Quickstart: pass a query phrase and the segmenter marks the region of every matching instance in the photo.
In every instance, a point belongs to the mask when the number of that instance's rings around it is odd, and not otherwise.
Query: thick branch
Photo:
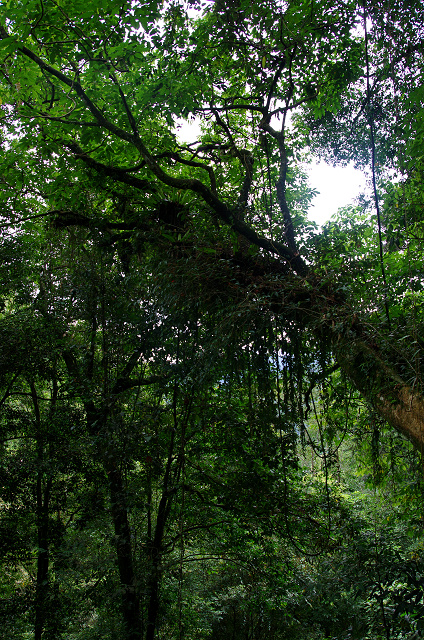
[[[281,243],[273,242],[257,235],[255,231],[241,220],[237,220],[232,210],[223,202],[204,184],[199,179],[175,177],[168,174],[160,167],[139,137],[115,125],[107,119],[94,103],[90,100],[79,82],[69,78],[64,74],[48,64],[33,52],[23,45],[19,50],[22,54],[32,60],[43,70],[47,72],[74,90],[101,126],[120,139],[131,144],[137,149],[151,171],[161,182],[171,187],[182,190],[190,190],[199,195],[213,210],[221,220],[230,226],[233,230],[242,235],[250,242],[266,250],[279,255],[288,262],[292,269],[301,276],[305,276],[308,272],[308,267],[292,246],[287,247]],[[128,175],[121,170],[117,171],[113,168],[106,167],[83,153],[83,159],[92,166],[103,173],[108,172],[117,180],[128,183]],[[0,31],[1,38],[7,37],[7,33],[3,27]],[[141,180],[142,186],[136,188],[146,189],[145,182]],[[67,143],[69,147],[73,143]],[[129,183],[136,186],[133,182]]]
[[[204,163],[185,159],[181,157],[178,153],[174,152],[165,152],[155,156],[155,159],[166,158],[170,158],[174,160],[179,163],[183,164],[187,166],[197,167],[207,171],[209,175],[210,182],[211,188],[212,193],[216,195],[216,181],[215,174],[212,167]]]
[[[125,95],[122,90],[115,75],[111,73],[109,76],[114,83],[117,87],[129,121],[132,130],[135,136],[139,136],[137,125],[134,117],[131,111],[127,101]]]
[[[286,197],[286,182],[288,166],[287,149],[286,151],[284,129],[281,131],[277,131],[270,126],[267,119],[263,119],[258,127],[270,134],[277,142],[279,147],[280,161],[279,177],[276,185],[277,197],[284,221],[285,225],[285,235],[289,246],[295,255],[298,253],[293,224]]]
[[[239,206],[245,208],[248,204],[248,200],[252,184],[253,178],[253,172],[254,158],[250,152],[246,152],[243,159],[243,165],[245,169],[245,175],[240,193],[238,200]]]
[[[78,158],[84,161],[89,166],[99,173],[107,176],[119,182],[127,184],[143,191],[155,192],[156,188],[150,181],[138,178],[129,174],[128,170],[118,167],[106,165],[94,159],[81,149],[77,143],[69,141],[63,141],[63,145],[71,151]]]
[[[424,449],[424,398],[418,393],[399,376],[392,368],[387,365],[373,347],[366,343],[365,337],[347,343],[341,342],[336,348],[337,359],[344,370],[360,392],[374,407],[378,413],[398,431],[408,438],[422,453]]]

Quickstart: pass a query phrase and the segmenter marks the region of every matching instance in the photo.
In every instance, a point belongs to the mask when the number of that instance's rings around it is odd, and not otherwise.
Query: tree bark
[[[154,535],[151,545],[151,574],[149,584],[149,599],[146,630],[146,640],[154,640],[160,603],[159,594],[161,575],[160,570],[163,548],[163,539],[165,531],[165,527],[170,513],[174,492],[170,489],[170,482],[175,440],[175,427],[172,432],[168,453],[167,463],[164,478],[161,498],[159,504]]]
[[[45,626],[47,613],[47,602],[49,591],[49,507],[52,478],[48,477],[44,486],[45,475],[44,468],[44,440],[41,425],[41,417],[35,385],[31,380],[30,387],[35,416],[36,434],[36,461],[37,465],[36,490],[37,546],[37,565],[35,603],[34,640],[41,640]]]
[[[399,432],[411,441],[419,451],[424,452],[424,400],[421,394],[417,392],[400,377],[382,358],[375,347],[368,344],[363,337],[348,343],[343,341],[335,348],[337,358],[342,368],[362,395],[368,400],[379,414]]]
[[[37,474],[37,485],[36,489],[37,499],[37,540],[38,544],[37,559],[36,593],[35,596],[35,615],[34,640],[41,640],[46,621],[47,611],[47,603],[49,592],[49,525],[48,516],[51,485],[53,481],[49,478],[43,491],[43,472],[39,470]]]
[[[135,574],[131,536],[131,529],[128,517],[126,489],[123,481],[118,454],[111,443],[106,430],[108,418],[108,411],[99,409],[92,399],[84,402],[88,432],[95,438],[101,437],[98,448],[98,453],[109,481],[109,490],[112,519],[114,528],[118,570],[121,588],[121,608],[125,629],[125,640],[140,640],[142,627],[140,609],[140,603]],[[112,406],[121,390],[135,385],[128,384],[128,378],[137,362],[141,351],[137,349],[128,360],[112,390],[110,397]],[[78,364],[71,351],[64,350],[62,354],[69,373],[77,380],[83,379]]]
[[[137,593],[131,537],[131,529],[128,516],[126,492],[116,454],[109,446],[100,446],[99,452],[109,483],[109,491],[111,506],[111,512],[115,535],[115,545],[117,557],[117,564],[121,589],[121,609],[125,630],[125,640],[141,640],[141,621],[139,599],[139,594]],[[87,422],[89,432],[93,434],[97,432],[101,434],[104,429],[107,419],[103,412],[96,409],[92,403],[86,403]]]
[[[134,571],[130,528],[127,510],[126,495],[120,470],[113,461],[105,464],[109,482],[112,516],[114,527],[118,569],[122,593],[121,600],[121,607],[126,633],[125,640],[141,640],[141,623],[139,602]]]

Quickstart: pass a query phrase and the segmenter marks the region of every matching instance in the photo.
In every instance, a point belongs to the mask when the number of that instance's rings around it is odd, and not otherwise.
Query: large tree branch
[[[212,167],[202,162],[197,162],[193,160],[188,160],[181,157],[178,153],[174,152],[164,152],[153,157],[157,160],[163,158],[168,158],[172,159],[176,162],[188,166],[200,168],[208,172],[212,192],[215,196],[217,194],[215,173]]]
[[[109,76],[114,83],[117,87],[123,104],[132,130],[135,136],[139,138],[139,134],[136,122],[128,104],[128,102],[116,77],[114,73],[110,73]]]
[[[106,165],[92,158],[88,153],[84,152],[76,142],[70,141],[62,141],[63,146],[69,149],[76,157],[80,159],[97,172],[107,176],[119,182],[127,184],[143,191],[156,192],[156,186],[149,181],[130,175],[128,169]]]
[[[403,380],[382,358],[375,347],[371,345],[365,333],[360,337],[354,340],[335,342],[335,350],[338,362],[359,391],[385,420],[406,437],[422,452],[424,451],[424,400],[421,394]]]
[[[273,79],[269,90],[268,95],[264,109],[264,113],[268,113],[270,107],[271,101],[274,96],[274,91],[277,84],[281,76],[282,72],[285,67],[286,61],[284,58],[280,63],[275,74]]]
[[[285,235],[289,246],[293,253],[298,253],[293,223],[289,207],[287,203],[286,194],[286,184],[288,164],[287,152],[285,142],[284,121],[282,131],[277,131],[271,126],[265,117],[259,125],[260,129],[267,132],[277,141],[279,149],[280,159],[279,177],[276,184],[277,197],[281,212],[282,212],[285,226]]]
[[[306,264],[298,254],[283,244],[260,236],[248,225],[235,217],[231,209],[223,202],[199,180],[187,178],[173,178],[159,168],[161,174],[166,177],[161,181],[178,188],[191,190],[202,196],[205,202],[211,206],[221,220],[253,244],[267,251],[280,256],[287,261],[293,270],[301,276],[305,276],[309,270]],[[145,191],[146,181],[128,175],[125,170],[107,166],[92,159],[75,143],[67,141],[66,146],[79,157],[96,170],[111,176],[116,180],[128,184]]]
[[[66,76],[65,74],[48,64],[36,54],[25,46],[21,46],[17,48],[20,53],[34,62],[43,70],[74,90],[101,126],[120,139],[131,144],[139,151],[147,166],[159,181],[171,187],[182,190],[190,190],[197,194],[208,204],[221,220],[243,236],[250,242],[266,250],[279,255],[288,262],[292,269],[304,277],[308,272],[308,267],[296,251],[280,243],[258,236],[256,232],[241,220],[237,220],[233,210],[222,201],[203,183],[199,180],[194,178],[184,178],[171,176],[162,169],[139,137],[110,122],[88,96],[79,82]],[[127,182],[123,177],[123,172],[118,172],[113,175],[118,181]],[[0,28],[0,37],[4,38],[8,35],[4,28]],[[100,169],[104,171],[104,164]],[[108,167],[108,171],[114,170]]]
[[[228,126],[222,119],[219,114],[215,109],[211,108],[211,110],[215,117],[217,123],[224,131],[230,143],[230,149],[234,156],[238,158],[245,171],[245,175],[243,181],[242,186],[238,200],[239,209],[245,209],[247,205],[253,178],[253,168],[254,160],[250,151],[243,149],[239,149],[235,143],[234,139]],[[240,217],[244,218],[244,214]]]

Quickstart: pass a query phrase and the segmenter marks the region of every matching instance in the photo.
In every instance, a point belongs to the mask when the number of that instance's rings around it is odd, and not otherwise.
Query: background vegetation
[[[330,1],[127,2],[123,0],[7,0],[0,8],[0,297],[0,563],[0,638],[21,640],[134,640],[160,638],[232,640],[417,639],[424,636],[423,448],[424,444],[423,353],[423,29],[421,1]],[[312,197],[303,166],[314,155],[341,164],[351,161],[368,172],[374,197],[341,210],[321,231],[307,220]],[[194,119],[202,132],[189,143],[179,138],[179,126]]]

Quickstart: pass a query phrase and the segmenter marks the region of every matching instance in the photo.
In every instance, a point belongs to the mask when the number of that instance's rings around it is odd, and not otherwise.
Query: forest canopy
[[[423,451],[424,444],[423,349],[424,10],[419,0],[299,0],[133,1],[118,0],[3,0],[0,7],[0,430],[1,637],[42,640],[151,640],[158,638],[236,640],[424,638]],[[313,194],[304,165],[314,157],[341,165],[351,162],[368,174],[372,195],[340,210],[321,230],[307,220]],[[182,128],[195,123],[193,139],[186,140]]]

